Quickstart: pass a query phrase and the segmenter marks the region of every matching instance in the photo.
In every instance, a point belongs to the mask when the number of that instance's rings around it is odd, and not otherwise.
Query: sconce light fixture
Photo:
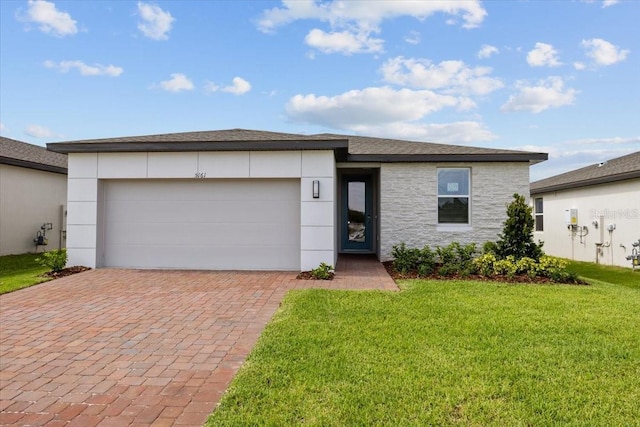
[[[320,196],[320,184],[319,180],[313,180],[313,197],[314,199],[318,199]]]

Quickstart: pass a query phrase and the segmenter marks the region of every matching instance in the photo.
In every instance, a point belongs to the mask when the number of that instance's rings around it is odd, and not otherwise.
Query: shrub
[[[547,255],[543,255],[540,260],[537,266],[537,274],[540,276],[546,277],[556,282],[569,283],[573,283],[577,282],[577,275],[574,273],[566,271],[568,263],[567,261],[559,258]]]
[[[443,276],[449,276],[457,273],[465,277],[475,272],[475,267],[473,263],[473,259],[476,252],[476,247],[474,243],[463,246],[457,242],[453,242],[445,247],[436,247],[436,253],[440,261],[441,265],[438,273]]]
[[[415,271],[420,276],[428,276],[433,272],[435,265],[435,254],[427,244],[422,249],[412,248],[407,248],[406,244],[403,242],[399,245],[394,245],[392,248],[393,266],[396,271],[404,274]]]
[[[494,263],[494,274],[499,275],[503,275],[509,278],[509,279],[513,279],[516,275],[518,271],[518,267],[513,255],[510,255],[505,258],[498,260]]]
[[[431,274],[434,270],[435,266],[435,254],[428,245],[425,245],[419,252],[417,271],[419,276],[427,276]]]
[[[393,258],[393,266],[396,271],[404,274],[417,269],[420,257],[420,250],[416,248],[407,248],[405,243],[401,241],[400,245],[393,245],[391,254]]]
[[[488,241],[483,244],[482,251],[483,254],[493,254],[495,255],[498,251],[498,250],[496,242],[490,241]]]
[[[495,254],[491,252],[487,252],[482,255],[478,257],[473,260],[473,264],[475,268],[478,273],[484,276],[494,276],[494,264],[497,260]]]
[[[321,280],[331,280],[333,271],[333,266],[327,264],[323,262],[316,268],[311,270],[311,276],[316,279]]]
[[[496,254],[501,258],[505,258],[510,255],[514,256],[516,260],[524,257],[528,257],[538,261],[543,254],[542,247],[542,241],[537,244],[533,241],[534,221],[531,207],[526,204],[524,196],[513,194],[514,200],[507,206],[507,219],[504,223],[503,232],[498,235],[499,239],[496,243]]]
[[[42,253],[41,257],[36,258],[36,262],[45,267],[50,268],[54,272],[58,272],[64,269],[66,265],[67,261],[67,253],[65,248],[60,250],[54,250]]]

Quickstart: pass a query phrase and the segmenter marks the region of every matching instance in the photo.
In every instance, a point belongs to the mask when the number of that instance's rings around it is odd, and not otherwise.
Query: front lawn
[[[466,281],[402,281],[403,292],[302,290],[290,292],[210,419],[207,426],[286,425],[344,426],[505,425],[637,425],[640,415],[640,293],[637,288],[598,283],[591,286],[550,285],[519,285]]]
[[[38,264],[35,259],[43,255],[40,253],[36,254],[8,255],[0,257],[0,294],[6,293],[34,285],[51,279],[39,276],[50,270]]]
[[[626,268],[578,261],[569,261],[568,270],[577,274],[587,280],[604,282],[633,287],[640,290],[640,267],[634,271],[630,268]]]

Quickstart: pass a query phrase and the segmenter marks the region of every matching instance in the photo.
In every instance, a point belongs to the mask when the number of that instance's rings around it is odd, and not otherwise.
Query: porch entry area
[[[377,194],[378,170],[368,169],[364,170],[342,171],[339,176],[339,207],[338,218],[339,224],[338,231],[339,253],[372,254],[377,254],[378,226],[378,198]]]

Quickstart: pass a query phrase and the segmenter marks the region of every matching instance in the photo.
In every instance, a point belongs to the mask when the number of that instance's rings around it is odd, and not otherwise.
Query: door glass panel
[[[364,242],[365,240],[366,225],[365,208],[365,182],[352,181],[348,183],[348,228],[349,234],[347,239],[351,242]]]

